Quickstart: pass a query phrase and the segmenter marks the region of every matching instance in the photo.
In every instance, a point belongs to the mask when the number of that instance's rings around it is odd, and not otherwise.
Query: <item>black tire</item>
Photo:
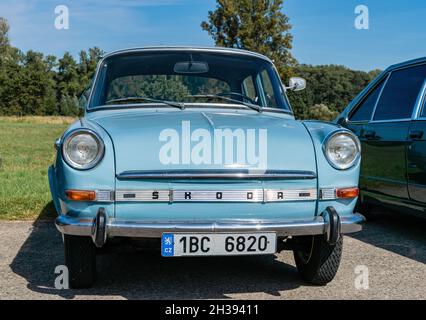
[[[326,237],[322,235],[318,235],[320,236],[306,237],[305,241],[308,245],[308,249],[304,251],[294,251],[294,257],[298,271],[304,281],[314,285],[324,286],[333,280],[338,270],[340,263],[342,252],[343,242],[343,238],[341,235],[335,245],[331,245],[326,241]]]
[[[67,235],[64,235],[65,263],[68,268],[69,274],[69,284],[71,288],[88,288],[92,286],[96,279],[96,249],[91,238],[87,237]]]

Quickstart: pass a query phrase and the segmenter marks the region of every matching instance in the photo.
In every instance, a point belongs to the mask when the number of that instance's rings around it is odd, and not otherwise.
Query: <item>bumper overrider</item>
[[[321,215],[309,220],[285,220],[267,221],[251,220],[221,221],[182,221],[164,222],[126,221],[120,220],[113,218],[107,218],[106,212],[103,208],[99,209],[96,216],[93,220],[87,219],[80,219],[65,215],[61,215],[57,218],[55,223],[58,230],[64,234],[80,236],[91,236],[96,246],[101,247],[104,245],[108,237],[158,238],[161,238],[163,233],[237,233],[260,232],[275,232],[278,237],[300,236],[313,235],[326,235],[329,242],[334,243],[338,238],[340,234],[348,234],[361,231],[365,218],[360,214],[355,213],[349,216],[340,216],[333,207],[328,207]]]

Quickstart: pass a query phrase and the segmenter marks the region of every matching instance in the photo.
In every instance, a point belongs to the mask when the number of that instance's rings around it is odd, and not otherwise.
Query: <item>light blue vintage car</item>
[[[100,62],[91,87],[83,94],[81,101],[85,109],[85,115],[73,124],[55,144],[57,151],[56,161],[49,169],[50,188],[57,213],[56,226],[64,236],[65,258],[69,270],[70,286],[75,288],[92,286],[96,275],[96,248],[132,240],[139,244],[154,241],[164,257],[246,255],[272,255],[283,250],[293,250],[297,267],[303,279],[312,284],[323,285],[333,280],[339,266],[342,249],[342,235],[360,231],[364,218],[353,212],[358,196],[358,181],[360,166],[360,144],[357,137],[345,128],[325,122],[295,120],[286,95],[287,90],[301,91],[306,85],[302,78],[291,78],[289,87],[284,87],[272,62],[264,56],[247,51],[216,48],[151,47],[119,51],[106,55]]]

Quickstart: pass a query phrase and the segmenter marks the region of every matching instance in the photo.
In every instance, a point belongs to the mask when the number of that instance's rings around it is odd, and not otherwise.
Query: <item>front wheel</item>
[[[69,272],[69,284],[71,288],[87,288],[92,286],[96,278],[96,248],[91,238],[87,237],[68,235],[64,235],[65,262]]]
[[[330,245],[326,240],[326,238],[324,235],[303,237],[303,241],[306,245],[306,249],[299,251],[294,251],[294,257],[298,271],[302,278],[307,282],[314,285],[326,285],[334,279],[339,267],[342,253],[343,241],[342,235],[340,235],[338,240],[335,245]]]

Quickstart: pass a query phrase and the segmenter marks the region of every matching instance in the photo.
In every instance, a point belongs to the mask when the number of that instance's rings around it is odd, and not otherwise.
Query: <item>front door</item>
[[[407,175],[407,151],[410,144],[409,133],[415,107],[418,101],[421,89],[426,77],[426,65],[417,65],[392,71],[385,84],[376,106],[373,118],[364,128],[361,138],[364,142],[362,183],[364,190],[401,199],[409,199]]]
[[[401,122],[371,123],[366,126],[361,139],[363,140],[363,172],[361,178],[361,185],[363,190],[367,191],[404,199],[409,199],[408,195],[406,173],[406,159],[407,137],[408,130],[410,123],[408,120]]]

